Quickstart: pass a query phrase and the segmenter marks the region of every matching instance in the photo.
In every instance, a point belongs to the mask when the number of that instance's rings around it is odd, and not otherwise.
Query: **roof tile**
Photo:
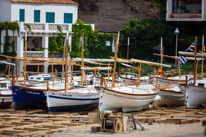
[[[8,1],[14,2],[29,3],[36,3],[43,4],[47,3],[54,4],[74,4],[78,5],[79,4],[71,0],[10,0]]]

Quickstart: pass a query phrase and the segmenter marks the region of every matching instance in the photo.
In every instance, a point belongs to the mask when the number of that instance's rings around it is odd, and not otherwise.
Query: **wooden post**
[[[161,53],[160,63],[162,64],[163,53],[162,52],[163,40],[161,36],[161,51],[160,55]],[[162,71],[162,67],[161,65],[161,69]],[[161,72],[161,76],[162,78],[162,74]]]
[[[26,63],[27,49],[27,28],[25,31],[25,61],[24,74],[24,87],[26,87],[26,74],[27,76],[26,71]]]
[[[127,61],[129,58],[129,43],[130,37],[128,37],[128,41],[127,52]],[[126,68],[126,77],[127,79],[128,66]],[[128,64],[128,63],[127,62],[127,64]]]
[[[7,79],[8,77],[8,81],[10,78],[9,78],[11,65],[9,65],[8,75]]]
[[[84,54],[83,56],[84,52],[84,33],[82,33],[82,67],[84,65],[83,58]],[[81,70],[81,86],[83,86],[83,76],[84,70]]]
[[[108,70],[108,78],[107,83],[109,83],[110,72],[109,71],[111,70]],[[110,63],[109,61],[108,67],[110,67]]]
[[[37,73],[39,76],[39,62],[38,60],[38,66]]]
[[[111,90],[113,89],[113,86],[115,78],[116,62],[117,58],[118,47],[119,41],[119,32],[118,34],[118,39],[116,36],[115,50],[114,64],[113,71],[112,81]]]
[[[72,62],[72,66],[71,75],[71,83],[72,83],[73,71],[73,64],[74,62],[72,60],[71,64]]]
[[[156,82],[156,86],[158,83],[158,79],[159,73],[159,67],[158,69]],[[156,87],[156,88],[157,88],[158,87]]]
[[[51,62],[52,68],[52,76],[53,86],[54,88],[54,77],[53,74],[54,76],[53,71],[53,62]]]
[[[67,66],[68,53],[68,32],[67,34],[66,47],[65,51],[66,49],[66,55],[65,68],[65,94],[67,91],[67,70],[68,64]]]
[[[16,64],[16,68],[15,66],[16,70],[16,83],[18,83],[18,79],[17,68],[17,62]]]
[[[196,60],[197,47],[196,45],[195,47],[195,52],[194,50],[195,54],[195,59],[194,72],[194,87],[196,83],[196,75],[197,71],[196,66],[197,58]],[[195,41],[197,45],[197,37],[195,37]]]
[[[101,63],[100,61],[99,67],[101,67]],[[100,72],[100,71],[99,69],[98,72],[98,76]]]
[[[180,65],[180,58],[176,60],[178,60],[178,66],[179,72],[179,76],[181,76]]]
[[[139,69],[138,79],[137,86],[138,84],[139,82],[140,84],[140,80],[141,70],[141,64],[140,62]]]
[[[203,78],[203,74],[204,64],[203,55],[202,57],[202,64],[201,68],[202,66],[201,71],[201,78]],[[202,37],[202,53],[204,53],[204,34]]]

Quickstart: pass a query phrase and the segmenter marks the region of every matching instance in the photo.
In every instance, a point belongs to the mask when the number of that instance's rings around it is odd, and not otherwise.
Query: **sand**
[[[102,132],[94,133],[91,132],[91,127],[80,129],[69,130],[51,133],[52,134],[48,134],[44,137],[68,137],[110,137],[108,136],[117,137],[169,137],[174,136],[183,137],[206,137],[206,136],[204,136],[204,131],[205,127],[202,126],[202,122],[197,122],[199,123],[183,124],[161,124],[153,123],[152,125],[148,125],[148,123],[141,123],[141,125],[145,127],[145,131],[141,131],[139,126],[138,125],[138,130],[134,131],[123,132],[115,133]]]

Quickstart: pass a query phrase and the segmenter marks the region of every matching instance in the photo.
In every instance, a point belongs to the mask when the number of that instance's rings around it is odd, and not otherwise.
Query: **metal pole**
[[[177,50],[178,38],[178,34],[176,34],[176,47],[175,56],[177,56]],[[177,60],[175,58],[175,66],[177,66]]]
[[[130,37],[128,37],[128,41],[127,50],[127,59],[129,59],[129,43]],[[128,67],[126,67],[126,79],[127,77]],[[127,64],[128,64],[128,63],[127,62]]]

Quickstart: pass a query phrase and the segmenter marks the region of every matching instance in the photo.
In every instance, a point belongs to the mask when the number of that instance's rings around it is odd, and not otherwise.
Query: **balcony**
[[[27,51],[27,57],[30,58],[44,58],[44,51]],[[51,56],[49,51],[48,53],[48,56],[51,58],[55,58],[62,59],[63,55],[63,53],[59,52],[53,52]],[[23,55],[25,58],[25,52],[24,50]]]
[[[204,0],[168,0],[167,3],[167,8],[166,21],[205,21],[206,18],[205,17],[206,14],[204,8],[205,10],[205,4],[206,4]]]

